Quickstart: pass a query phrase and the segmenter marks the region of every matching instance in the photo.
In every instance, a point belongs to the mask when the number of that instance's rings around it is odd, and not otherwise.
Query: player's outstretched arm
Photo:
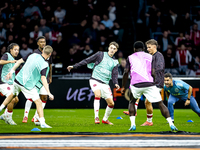
[[[10,63],[16,63],[18,61],[16,60],[0,60],[0,65],[4,65]]]
[[[73,68],[73,66],[68,66],[67,69],[70,73],[71,68],[72,70]]]
[[[20,64],[24,63],[24,60],[22,58],[18,60],[15,64],[11,70],[6,76],[6,80],[8,80],[12,78],[13,71],[14,73],[15,71],[20,65]]]
[[[54,100],[54,97],[50,92],[47,81],[46,76],[41,76],[41,80],[43,84],[43,85],[47,92],[50,100]]]

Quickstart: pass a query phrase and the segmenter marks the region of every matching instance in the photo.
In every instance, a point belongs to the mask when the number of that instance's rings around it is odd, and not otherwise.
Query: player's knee
[[[48,97],[47,95],[41,95],[40,97],[42,101],[47,101]]]
[[[108,106],[114,107],[114,102],[110,102],[109,101]]]
[[[172,101],[168,101],[168,105],[173,105],[173,102]]]
[[[18,97],[15,97],[14,101],[16,102],[14,103],[18,103],[19,101]]]

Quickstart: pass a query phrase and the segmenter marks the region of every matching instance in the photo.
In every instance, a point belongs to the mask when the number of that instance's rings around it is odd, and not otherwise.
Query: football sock
[[[172,121],[171,117],[169,117],[165,120],[167,120],[169,124],[169,126],[174,125]]]
[[[131,126],[131,128],[134,124],[135,126],[135,116],[130,116]]]
[[[0,107],[0,111],[1,113],[2,109],[6,108],[5,107],[4,103],[3,105],[2,103]]]
[[[94,103],[94,110],[95,118],[98,117],[99,117],[99,113],[100,103],[100,98],[96,97],[95,96]]]
[[[137,113],[138,103],[139,102],[135,102],[135,109]]]
[[[39,121],[41,125],[44,124],[45,124],[45,120],[44,117],[40,117],[42,118],[39,118]]]
[[[4,112],[4,114],[6,114],[8,110],[7,107]]]
[[[148,122],[152,122],[152,120],[153,114],[147,114],[147,120]]]
[[[12,119],[12,117],[13,111],[7,111],[6,115],[7,119]]]
[[[27,117],[28,119],[28,115],[31,108],[31,106],[33,102],[33,100],[31,99],[27,99],[26,102],[25,106],[24,117]]]
[[[111,106],[107,105],[107,106],[104,117],[103,118],[104,121],[108,120],[108,118],[110,115],[114,107],[115,106]]]

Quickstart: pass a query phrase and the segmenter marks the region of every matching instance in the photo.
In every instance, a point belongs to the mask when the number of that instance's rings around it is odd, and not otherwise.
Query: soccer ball
[[[38,120],[37,117],[34,117],[34,123],[36,126],[40,126],[39,118]]]
[[[40,122],[38,121],[34,121],[34,123],[36,126],[40,126]]]

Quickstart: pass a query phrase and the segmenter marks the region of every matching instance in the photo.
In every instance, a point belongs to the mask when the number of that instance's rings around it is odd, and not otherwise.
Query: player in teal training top
[[[171,117],[174,122],[174,106],[173,106],[177,101],[181,100],[185,102],[185,106],[190,105],[191,109],[200,117],[200,109],[195,98],[193,97],[192,92],[192,87],[188,84],[183,81],[179,80],[174,80],[172,79],[172,75],[170,73],[166,73],[164,77],[164,82],[165,84],[164,89],[168,99],[168,107],[170,114]]]
[[[41,128],[52,128],[46,124],[45,121],[43,112],[42,103],[38,92],[39,90],[37,85],[41,78],[42,83],[46,90],[49,96],[49,99],[52,100],[54,99],[54,96],[50,93],[47,81],[46,75],[48,71],[48,66],[49,66],[46,60],[50,57],[53,50],[51,46],[45,46],[43,50],[43,51],[42,55],[38,54],[33,54],[29,56],[26,62],[22,68],[17,75],[14,81],[14,87],[12,93],[5,99],[3,103],[0,107],[0,112],[11,100],[11,99],[18,95],[21,91],[27,99],[30,98],[35,102],[38,114],[39,114],[39,119]],[[19,60],[8,75],[9,78],[11,73],[21,64],[20,60]]]
[[[119,89],[118,80],[118,60],[112,58],[117,51],[119,46],[116,42],[111,42],[108,48],[108,52],[102,52],[100,51],[93,55],[72,66],[67,66],[68,71],[70,71],[73,67],[73,69],[77,69],[79,67],[84,65],[88,65],[88,69],[89,68],[93,69],[92,75],[89,81],[90,82],[90,86],[95,96],[94,103],[95,123],[96,124],[100,124],[99,117],[100,99],[101,97],[105,99],[108,105],[106,109],[105,114],[102,120],[102,123],[106,124],[113,125],[108,119],[108,118],[112,111],[114,106],[114,104],[112,92],[109,85],[109,81],[112,79],[113,83],[117,89]]]

